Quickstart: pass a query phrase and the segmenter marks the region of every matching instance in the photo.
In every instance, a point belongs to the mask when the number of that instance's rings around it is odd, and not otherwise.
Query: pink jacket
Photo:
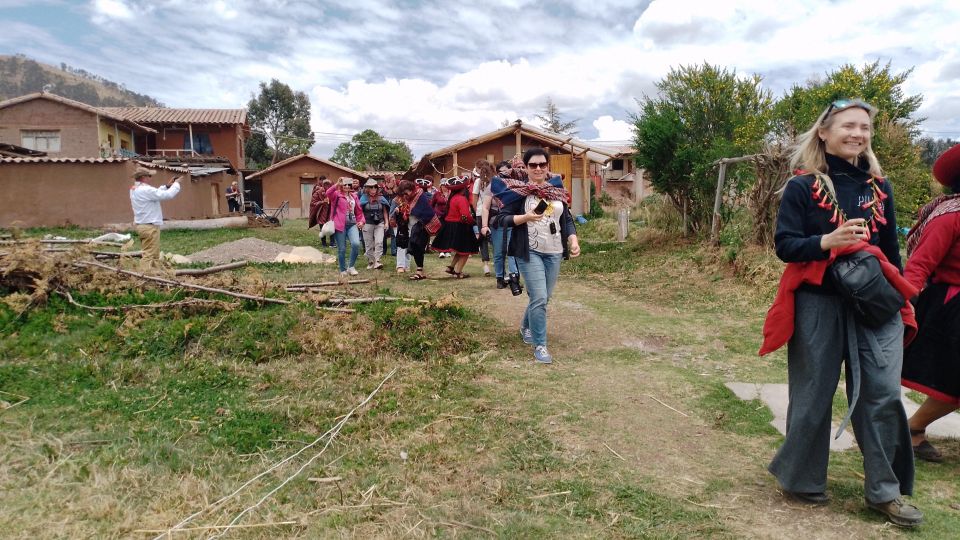
[[[346,218],[349,208],[349,204],[344,194],[340,192],[338,185],[333,185],[325,192],[330,203],[331,218],[334,222],[336,232],[343,232],[346,227]],[[354,200],[354,213],[358,228],[362,227],[364,223],[364,217],[358,197],[355,192],[349,194]]]

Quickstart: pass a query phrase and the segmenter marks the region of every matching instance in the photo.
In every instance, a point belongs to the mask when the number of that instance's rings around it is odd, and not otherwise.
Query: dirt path
[[[724,527],[739,537],[764,538],[829,538],[874,537],[898,533],[881,521],[860,519],[855,515],[859,508],[842,508],[839,502],[817,510],[786,502],[765,467],[773,452],[770,438],[738,436],[715,428],[693,410],[701,389],[676,372],[678,367],[696,372],[710,368],[708,361],[699,361],[660,328],[642,325],[622,316],[624,308],[656,315],[669,310],[669,306],[644,304],[590,281],[563,279],[549,308],[548,339],[555,362],[552,366],[535,365],[530,357],[504,361],[505,369],[525,368],[521,381],[506,386],[502,393],[522,396],[520,407],[533,400],[557,411],[544,426],[570,456],[588,456],[614,467],[614,474],[651,481],[659,492],[697,507],[717,510]],[[510,294],[487,286],[476,288],[484,304],[501,306],[490,312],[506,326],[516,327],[525,307],[525,301],[504,301]],[[563,422],[562,417],[574,411],[583,416],[582,422]]]

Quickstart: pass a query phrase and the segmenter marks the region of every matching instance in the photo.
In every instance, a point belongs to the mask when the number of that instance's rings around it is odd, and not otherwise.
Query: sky
[[[895,72],[914,70],[903,87],[907,95],[922,94],[921,129],[932,138],[960,137],[960,1],[810,0],[803,1],[725,0],[495,0],[463,2],[456,0],[255,0],[0,0],[0,54],[20,54],[57,66],[64,62],[153,97],[170,107],[237,108],[245,106],[262,82],[275,78],[310,96],[316,155],[329,158],[336,146],[364,129],[373,129],[388,138],[406,141],[416,156],[498,128],[506,121],[532,121],[550,97],[566,120],[578,120],[579,137],[610,145],[630,142],[630,116],[638,111],[636,99],[657,93],[655,84],[673,67],[711,62],[742,75],[760,74],[764,86],[778,97],[793,85],[813,80],[846,63],[889,62]]]

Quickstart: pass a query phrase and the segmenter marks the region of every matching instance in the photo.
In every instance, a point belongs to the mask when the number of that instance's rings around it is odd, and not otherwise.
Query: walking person
[[[326,195],[330,202],[331,218],[334,222],[335,232],[334,237],[336,241],[338,264],[341,277],[358,275],[355,264],[361,248],[359,230],[364,224],[364,217],[359,200],[355,192],[355,179],[348,177],[342,177],[338,183],[327,190]],[[348,241],[351,247],[349,265],[346,260],[346,250]]]
[[[914,464],[906,415],[900,399],[900,374],[903,356],[904,328],[908,318],[894,312],[883,323],[867,322],[845,303],[828,268],[837,257],[865,250],[879,259],[882,276],[906,299],[916,291],[902,278],[892,186],[885,178],[870,145],[875,108],[860,100],[835,100],[799,138],[790,169],[805,171],[786,182],[777,218],[775,245],[778,257],[787,264],[777,297],[764,325],[764,343],[759,354],[766,354],[788,341],[788,383],[789,403],[785,440],[768,467],[787,496],[805,504],[822,505],[830,501],[826,493],[833,397],[838,385],[841,366],[845,365],[848,412],[836,433],[837,437],[850,421],[863,456],[865,504],[899,526],[917,526],[923,519],[921,511],[901,498],[913,492]]]
[[[415,272],[409,279],[417,281],[427,278],[424,272],[424,256],[431,235],[436,234],[442,225],[430,205],[430,198],[423,189],[423,184],[418,179],[416,183],[408,180],[400,181],[398,188],[398,193],[401,200],[401,204],[397,211],[402,214],[397,221],[408,221],[408,251],[413,257],[417,268]]]
[[[308,229],[316,225],[322,228],[325,223],[329,220],[330,209],[329,200],[326,195],[326,191],[330,188],[331,182],[326,176],[321,175],[314,186],[311,195],[311,199],[308,218]],[[322,247],[327,247],[327,237],[321,233],[320,238]]]
[[[960,145],[956,145],[940,156],[933,166],[933,176],[952,193],[938,197],[920,210],[918,219],[907,237],[908,261],[903,275],[909,282],[922,291],[915,303],[917,312],[918,334],[905,350],[901,384],[928,396],[925,401],[908,421],[915,458],[931,462],[943,462],[943,454],[926,439],[926,429],[931,423],[958,409],[960,405]]]
[[[409,241],[409,224],[407,216],[409,212],[405,214],[401,197],[398,194],[391,203],[389,215],[389,223],[394,235],[394,243],[397,248],[396,261],[396,272],[399,274],[405,273],[409,271],[409,257],[408,253]]]
[[[386,214],[389,209],[389,203],[386,198],[382,196],[377,182],[373,179],[368,179],[364,186],[364,193],[359,200],[364,215],[363,236],[363,242],[365,246],[365,253],[368,260],[367,269],[382,269],[381,257],[383,256],[383,245]]]
[[[442,220],[442,226],[435,239],[433,245],[434,249],[442,253],[452,254],[452,260],[445,271],[458,279],[468,278],[469,274],[464,273],[463,269],[471,254],[477,253],[479,248],[478,234],[474,232],[475,224],[475,212],[471,207],[466,192],[470,182],[467,175],[446,179],[444,183],[449,193],[447,212]]]
[[[175,177],[166,185],[156,188],[148,184],[148,179],[154,175],[156,171],[138,166],[133,175],[134,184],[130,189],[130,197],[137,233],[140,238],[142,252],[141,267],[145,269],[152,269],[160,264],[160,227],[163,221],[161,201],[173,199],[180,191],[180,176]]]
[[[396,198],[397,182],[394,173],[385,173],[383,181],[381,185],[381,194],[388,202],[389,209],[388,213],[393,210]],[[384,233],[384,255],[389,250],[390,256],[397,256],[397,246],[394,228],[387,224]],[[388,243],[390,247],[387,247]]]
[[[499,199],[492,195],[490,185],[486,190],[488,195],[483,199],[480,211],[481,236],[489,236],[493,252],[493,267],[498,289],[503,289],[507,287],[505,269],[507,273],[517,275],[519,274],[515,258],[507,254],[507,249],[511,237],[512,227],[499,227],[495,225],[497,221],[492,219],[499,214],[501,206]],[[497,176],[501,179],[512,178],[516,180],[522,180],[514,175],[509,161],[501,161],[497,166]],[[494,180],[491,178],[491,187]]]
[[[527,171],[528,181],[498,178],[493,179],[492,194],[500,200],[502,207],[493,222],[496,228],[512,227],[509,253],[517,258],[517,264],[525,282],[529,300],[519,329],[524,342],[534,346],[534,358],[538,363],[552,364],[552,357],[547,348],[547,306],[557,283],[561,259],[580,256],[580,248],[575,225],[567,204],[568,195],[559,176],[550,176],[547,169],[549,160],[547,152],[541,148],[533,148],[524,153],[523,162]]]
[[[490,263],[490,258],[491,237],[489,228],[485,231],[480,231],[479,226],[484,223],[482,217],[483,209],[487,199],[492,198],[490,191],[490,183],[496,171],[492,164],[483,158],[475,163],[473,174],[474,178],[472,192],[472,204],[475,211],[475,226],[479,243],[479,250],[483,266],[484,276],[491,276]]]

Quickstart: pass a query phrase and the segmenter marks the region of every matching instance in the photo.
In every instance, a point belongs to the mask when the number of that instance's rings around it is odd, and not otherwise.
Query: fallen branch
[[[683,499],[687,502],[694,505],[705,508],[718,509],[736,509],[741,508],[738,506],[723,506],[719,505],[703,504],[695,502],[689,499]]]
[[[354,313],[357,311],[351,308],[347,308],[327,307],[321,306],[318,308],[324,311],[343,313]]]
[[[90,251],[89,253],[93,254],[96,258],[101,259],[120,258],[125,257],[138,258],[142,257],[143,251],[116,252],[100,251]]]
[[[243,260],[225,264],[212,266],[206,268],[194,269],[179,269],[175,271],[175,275],[179,276],[182,275],[188,275],[192,276],[205,275],[238,268],[248,265],[248,261]]]
[[[426,300],[420,300],[412,298],[407,298],[383,296],[376,296],[378,297],[355,298],[332,298],[324,300],[322,302],[336,305],[345,304],[353,304],[372,303],[381,301],[390,302],[412,302],[416,303],[429,304],[430,302]]]
[[[529,496],[528,499],[534,500],[539,499],[562,495],[567,495],[573,492],[569,490],[564,491],[556,492],[533,496]]]
[[[314,515],[318,514],[322,515],[331,512],[364,508],[385,507],[395,507],[408,506],[408,503],[389,501],[379,503],[367,503],[355,505],[344,505],[334,506],[323,509],[311,511],[306,515]]]
[[[242,525],[217,525],[192,527],[179,529],[181,531],[196,531],[219,530],[244,529],[282,526],[299,525],[299,521],[284,521],[282,522],[276,522]],[[137,529],[131,532],[138,533],[165,533],[166,529]]]
[[[627,460],[622,456],[605,443],[602,444],[612,453],[617,457],[623,461],[626,462]]]
[[[46,244],[88,244],[103,245],[119,247],[123,247],[125,244],[123,243],[107,241],[94,241],[91,239],[39,239],[35,240],[31,239],[25,240],[0,240],[0,245],[4,245],[27,244],[36,241]]]
[[[30,399],[30,397],[4,391],[0,391],[0,395],[1,394],[12,396],[19,398],[19,401],[2,408],[0,408],[0,412],[8,410],[23,403],[24,403]]]
[[[77,262],[73,265],[79,267],[92,266],[135,277],[171,286],[193,289],[208,292],[225,295],[237,298],[261,302],[287,305],[292,303],[290,301],[279,299],[233,292],[228,290],[204,286],[153,276],[146,275],[141,273],[121,269],[100,263],[91,261],[85,262]]]
[[[649,394],[645,394],[650,398],[667,408],[685,417],[689,417],[689,415],[680,411]]]
[[[326,483],[337,482],[343,479],[339,475],[334,477],[327,477],[323,478],[311,477],[307,479],[309,482],[320,483]]]
[[[90,306],[77,302],[68,291],[57,290],[56,292],[65,297],[71,305],[92,311],[115,312],[129,311],[139,309],[163,309],[195,305],[215,305],[223,307],[228,306],[234,307],[236,305],[218,300],[193,298],[184,300],[167,302],[166,303],[142,304],[119,306]]]
[[[400,368],[396,366],[367,397],[342,417],[340,421],[326,432],[301,449],[273,465],[244,483],[230,494],[223,497],[191,515],[153,539],[158,540],[166,536],[171,536],[174,531],[180,530],[193,519],[209,511],[221,506],[257,480],[286,464],[307,450],[317,445],[329,435],[329,439],[320,451],[312,457],[292,475],[265,495],[254,505],[244,510],[231,521],[230,525],[234,525],[246,514],[256,508],[280,489],[296,477],[327,450],[344,425],[355,412],[371,401],[380,390]]]
[[[352,280],[344,282],[332,281],[313,283],[297,283],[285,285],[285,289],[290,292],[301,292],[312,288],[329,287],[358,284],[370,283],[371,279],[360,279],[358,280]]]

